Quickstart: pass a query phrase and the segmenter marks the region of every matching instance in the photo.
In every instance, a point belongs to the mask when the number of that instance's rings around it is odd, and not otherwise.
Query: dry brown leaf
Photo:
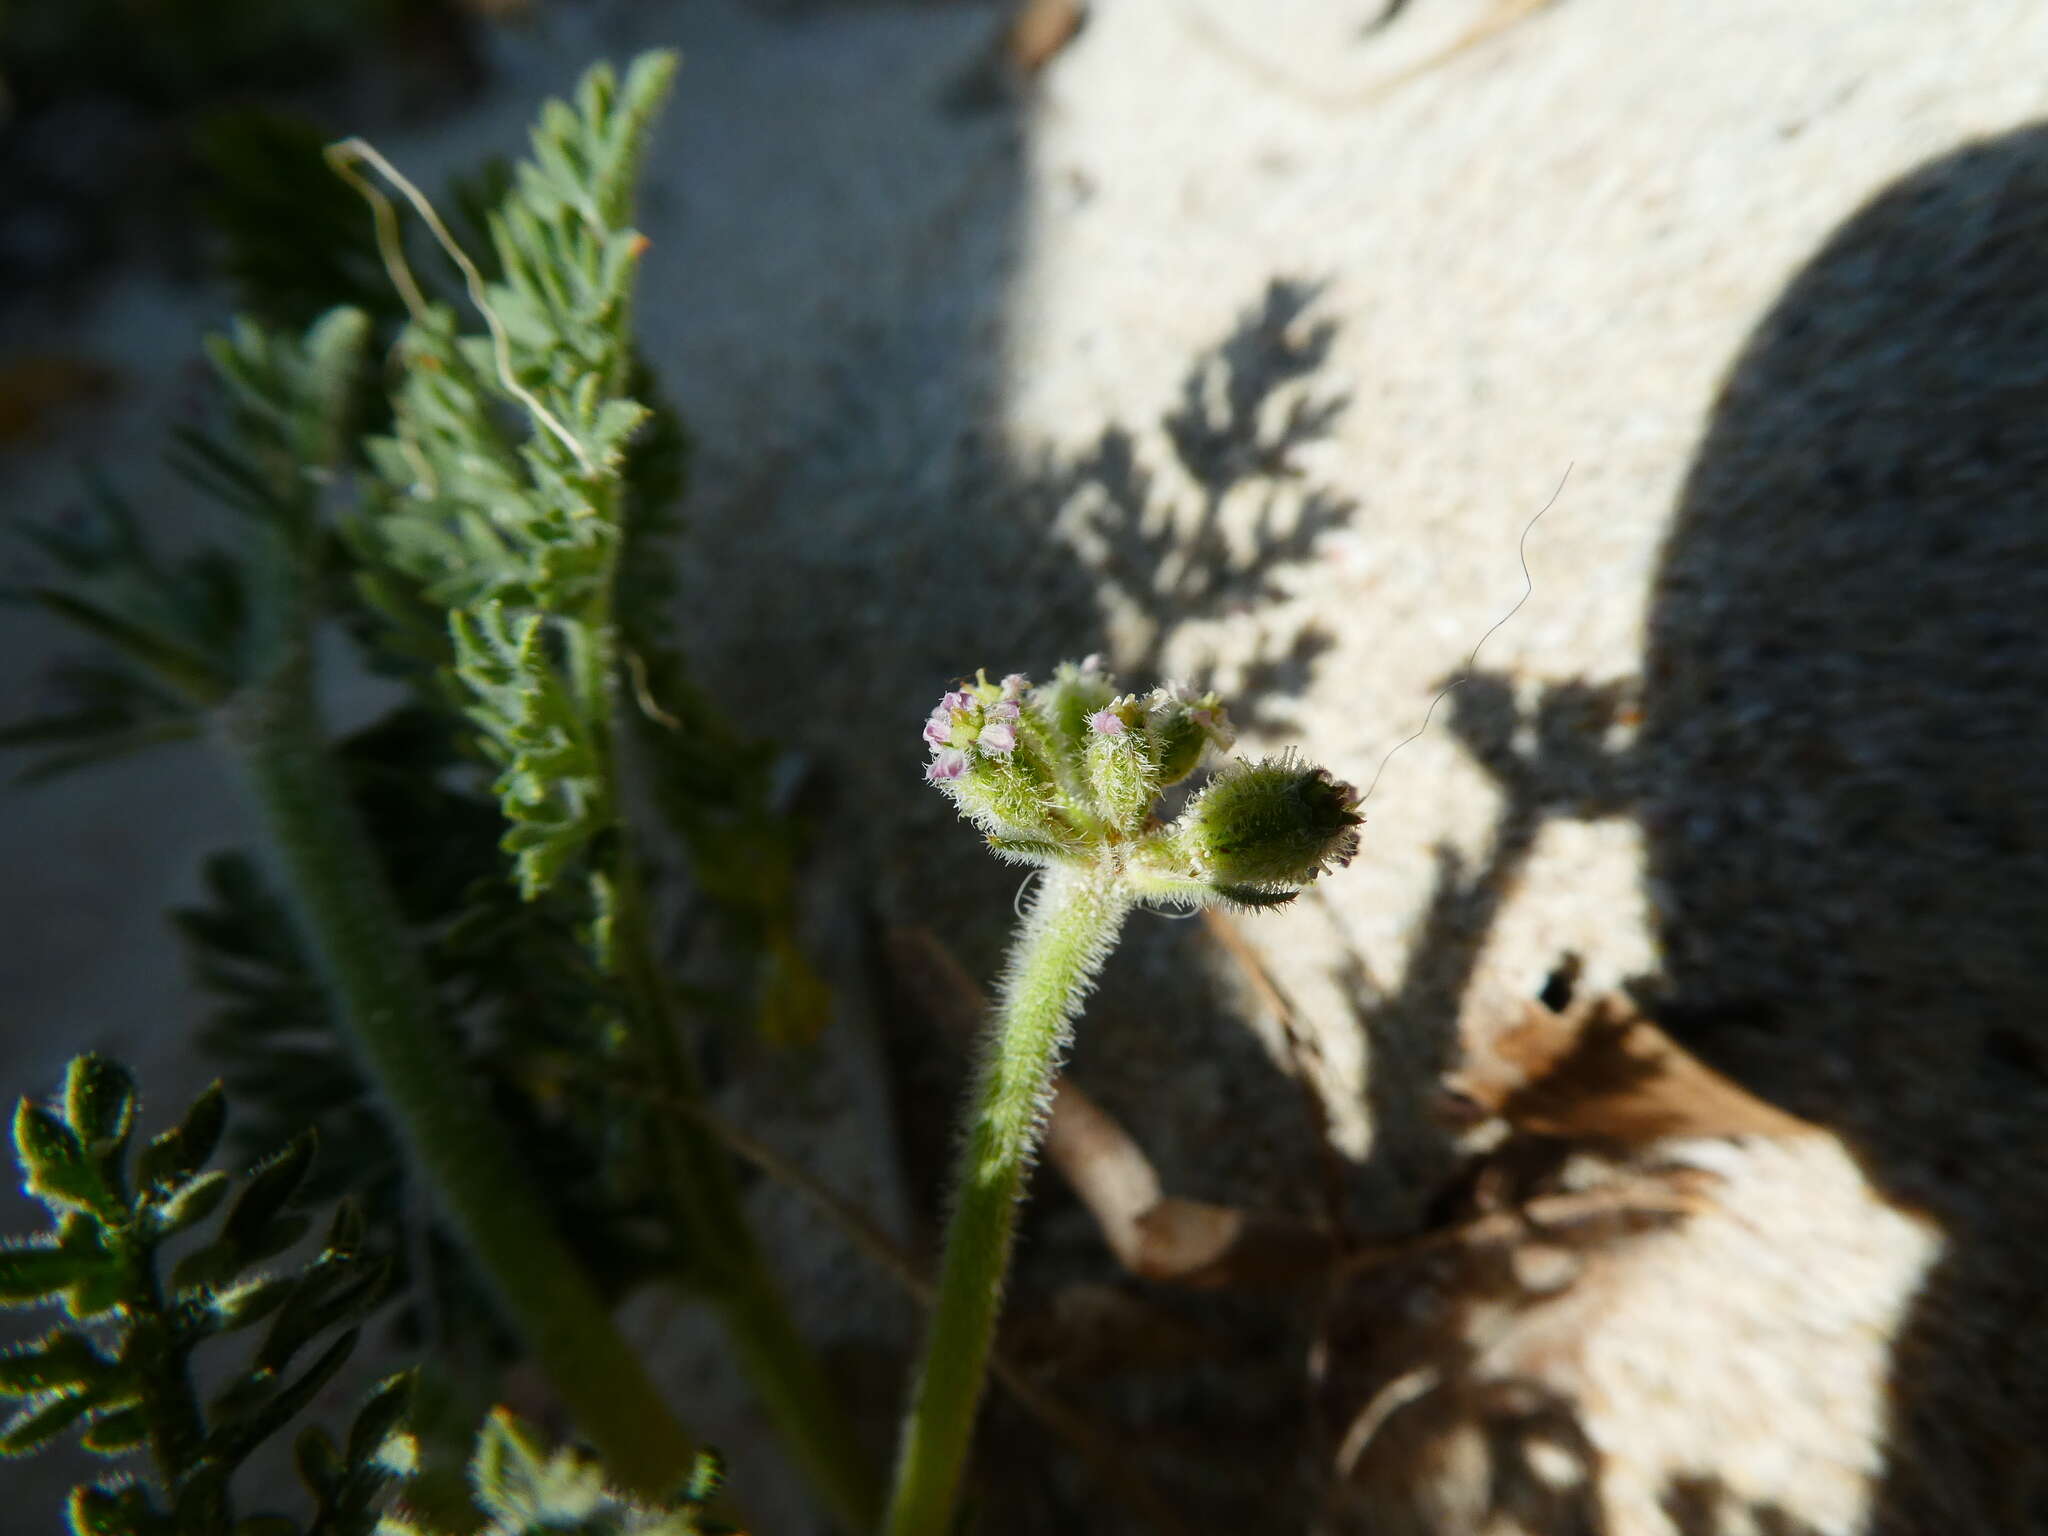
[[[1005,38],[1005,50],[1012,65],[1026,77],[1034,76],[1079,34],[1088,11],[1082,0],[1022,0],[1015,10]]]
[[[1814,1126],[1773,1106],[1698,1060],[1620,997],[1599,996],[1559,1014],[1536,1002],[1527,1003],[1522,1020],[1490,1041],[1471,1064],[1447,1084],[1455,1092],[1525,1133],[1624,1147],[1681,1137],[1788,1136],[1814,1133]]]

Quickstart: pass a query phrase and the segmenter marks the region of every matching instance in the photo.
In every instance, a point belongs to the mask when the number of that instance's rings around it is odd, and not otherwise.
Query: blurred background
[[[2048,686],[2048,94],[2048,14],[2029,0],[1734,0],[1712,7],[1587,0],[676,0],[12,0],[0,17],[0,467],[10,517],[58,517],[100,473],[175,539],[196,514],[157,455],[206,394],[197,341],[257,294],[315,306],[376,288],[350,195],[310,182],[288,150],[360,132],[426,188],[518,148],[534,107],[597,58],[675,46],[685,62],[643,189],[640,340],[695,441],[676,609],[698,678],[735,719],[786,748],[791,798],[816,831],[803,885],[806,939],[834,993],[831,1024],[798,1051],[714,1041],[722,1104],[910,1243],[929,1241],[966,1057],[890,941],[913,928],[993,975],[1016,887],[920,781],[919,721],[950,678],[1100,653],[1134,687],[1182,676],[1222,689],[1256,753],[1292,745],[1365,785],[1525,587],[1532,595],[1373,790],[1363,858],[1291,912],[1242,925],[1240,953],[1207,926],[1137,919],[1085,1021],[1070,1073],[1131,1132],[1172,1192],[1362,1240],[1414,1232],[1462,1162],[1436,1086],[1564,967],[1587,992],[1633,985],[1679,1040],[1747,1090],[1838,1138],[1855,1177],[1810,1193],[1785,1169],[1756,1250],[1823,1277],[1835,1247],[1905,1211],[1927,1240],[1860,1301],[1811,1325],[1842,1346],[1813,1372],[1732,1336],[1629,1347],[1688,1355],[1666,1397],[1725,1356],[1731,1419],[1655,1449],[1629,1440],[1626,1393],[1579,1413],[1602,1474],[1719,1492],[1581,1526],[1582,1502],[1501,1530],[2048,1529],[2048,1246],[2048,756],[2038,750]],[[1259,1296],[1149,1286],[1120,1271],[1083,1207],[1049,1174],[1036,1187],[1012,1293],[1011,1343],[1195,1529],[1307,1530],[1337,1518],[1331,1452],[1377,1387],[1332,1402],[1332,1281]],[[217,1071],[189,1043],[202,1012],[164,910],[195,898],[203,856],[247,835],[215,762],[192,745],[9,791],[0,818],[5,1085],[40,1090],[85,1046],[122,1055],[166,1107]],[[915,1315],[897,1287],[790,1190],[759,1179],[750,1194],[803,1312],[888,1444]],[[765,1531],[814,1528],[708,1322],[650,1303],[635,1320],[693,1418],[726,1447]],[[1033,1417],[998,1399],[986,1429],[986,1530],[1130,1530],[1133,1519]],[[27,609],[0,610],[8,709],[31,705],[67,639]],[[1667,1308],[1722,1290],[1725,1273],[1678,1247]],[[348,723],[382,696],[343,667],[332,707]],[[1783,1412],[1783,1455],[1737,1456]]]

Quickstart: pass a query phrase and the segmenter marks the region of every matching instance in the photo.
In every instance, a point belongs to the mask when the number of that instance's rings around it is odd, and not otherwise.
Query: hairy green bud
[[[1214,887],[1305,886],[1327,868],[1348,864],[1359,848],[1359,794],[1354,787],[1290,754],[1237,767],[1220,775],[1195,798],[1181,820],[1181,844],[1193,859],[1199,876]]]
[[[1135,700],[1121,699],[1090,717],[1085,759],[1088,786],[1096,807],[1106,823],[1129,836],[1141,827],[1160,788],[1152,744],[1142,726],[1141,706]]]

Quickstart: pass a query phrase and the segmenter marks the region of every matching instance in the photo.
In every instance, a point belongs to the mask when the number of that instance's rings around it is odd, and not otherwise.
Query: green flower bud
[[[1171,684],[1155,690],[1150,698],[1147,725],[1154,744],[1153,757],[1158,766],[1158,783],[1163,787],[1180,782],[1194,772],[1210,742],[1226,753],[1236,739],[1221,700],[1213,691],[1198,696],[1184,684]]]
[[[1147,733],[1131,722],[1143,719],[1141,702],[1129,698],[1117,700],[1090,716],[1085,758],[1089,788],[1096,807],[1106,822],[1129,835],[1143,824],[1160,786]]]
[[[1353,786],[1335,779],[1326,769],[1307,766],[1291,754],[1253,764],[1241,764],[1220,775],[1189,804],[1176,829],[1176,844],[1189,852],[1199,877],[1216,887],[1263,888],[1306,885],[1326,868],[1347,864],[1359,848],[1359,794]]]
[[[1003,759],[977,758],[962,775],[946,786],[962,811],[991,834],[1067,841],[1072,835],[1058,813],[1049,781],[1021,753]]]
[[[1097,656],[1091,655],[1079,664],[1061,663],[1055,670],[1053,680],[1035,691],[1034,701],[1060,751],[1078,768],[1091,733],[1089,718],[1110,704],[1117,694],[1114,683]]]

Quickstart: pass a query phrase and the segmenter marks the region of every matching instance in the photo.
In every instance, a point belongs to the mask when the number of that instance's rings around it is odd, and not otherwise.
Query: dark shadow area
[[[457,0],[343,0],[313,6],[276,6],[261,0],[173,0],[141,5],[77,4],[11,8],[0,20],[0,62],[7,88],[0,118],[0,327],[39,334],[51,311],[91,301],[107,278],[168,272],[188,281],[210,275],[212,232],[200,210],[209,190],[208,140],[221,120],[258,106],[310,114],[329,135],[431,121],[474,103],[490,77],[492,8],[465,6]],[[46,394],[64,381],[30,379]],[[9,403],[25,384],[10,377]]]
[[[2035,129],[1963,149],[1884,191],[1831,237],[1762,321],[1717,401],[1668,542],[1654,596],[1638,774],[1673,1003],[1663,1020],[1686,1045],[1757,1093],[1840,1133],[1888,1196],[1937,1220],[1949,1241],[1894,1346],[1892,1424],[1875,1531],[1923,1533],[2048,1527],[2048,1474],[2039,1432],[2048,1415],[2048,799],[2048,271],[2048,130]]]
[[[1711,1476],[1675,1477],[1660,1496],[1659,1505],[1680,1536],[1718,1536],[1729,1530],[1754,1531],[1759,1536],[1823,1536],[1816,1527],[1775,1506],[1749,1503],[1732,1494],[1720,1480]]]

